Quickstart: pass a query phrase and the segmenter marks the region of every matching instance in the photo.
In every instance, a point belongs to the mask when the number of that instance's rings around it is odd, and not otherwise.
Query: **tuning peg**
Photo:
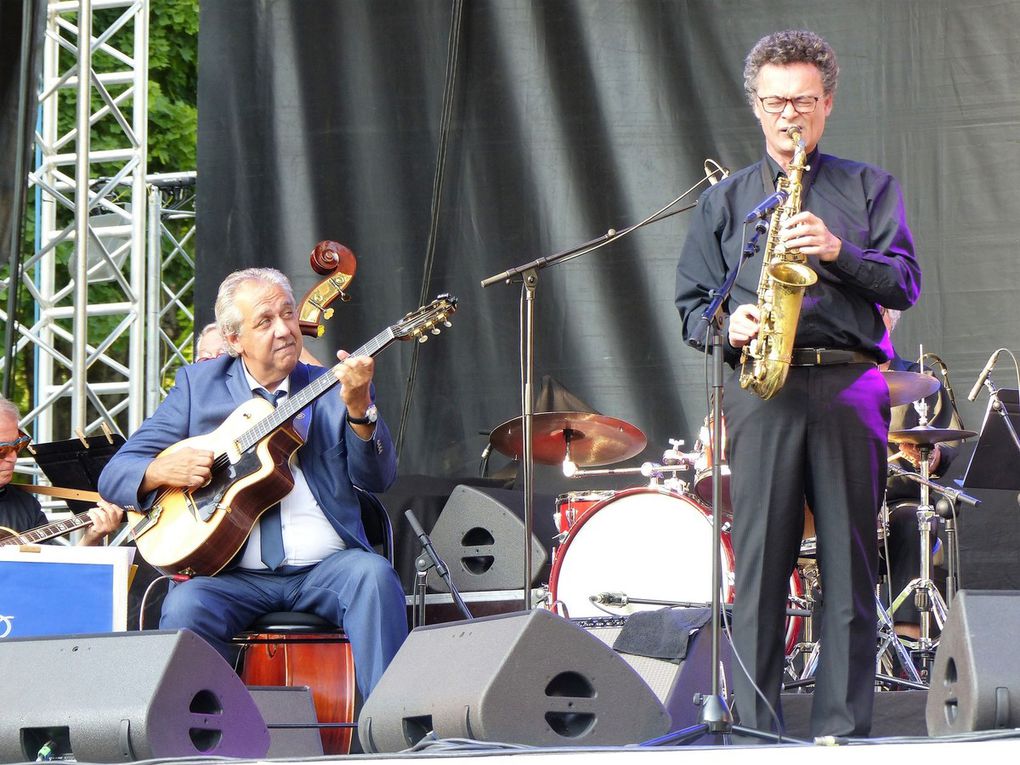
[[[418,337],[418,342],[421,343],[425,343],[429,339],[428,335],[422,335]]]
[[[442,331],[437,327],[433,327],[431,330],[431,334],[435,335],[439,335]]]
[[[451,327],[452,327],[452,323],[448,320],[445,320],[444,322],[444,326],[448,328]]]
[[[326,320],[328,320],[332,318],[334,314],[334,309],[330,308],[326,308],[323,314]]]

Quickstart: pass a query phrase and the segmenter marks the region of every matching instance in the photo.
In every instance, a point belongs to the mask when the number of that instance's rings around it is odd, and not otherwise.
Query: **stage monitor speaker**
[[[486,591],[522,589],[524,576],[524,521],[507,506],[482,490],[459,484],[450,495],[430,535],[436,551],[448,566],[454,585],[462,591]],[[538,576],[548,557],[544,547],[538,537],[532,534],[532,584]],[[428,572],[427,585],[435,591],[448,592],[447,584],[433,571]]]
[[[540,746],[568,747],[630,744],[665,734],[670,728],[670,718],[647,684],[619,656],[584,629],[544,609],[413,630],[365,704],[359,719],[359,736],[365,752],[396,752],[414,746],[432,730],[438,739],[459,738]]]
[[[1020,655],[1015,649],[1015,636],[1020,633],[1020,591],[961,590],[954,599],[936,651],[926,707],[927,731],[934,736],[977,731],[1020,727]]]
[[[173,632],[118,633],[0,641],[0,762],[35,761],[42,751],[55,759],[72,758],[80,762],[124,762],[154,758],[223,756],[261,759],[269,750],[270,738],[264,721],[252,697],[228,663],[203,640],[188,630]]]
[[[707,624],[690,635],[685,659],[679,663],[656,657],[622,652],[618,654],[647,684],[665,708],[671,719],[671,730],[679,730],[699,723],[701,708],[695,701],[696,694],[710,694],[712,689],[712,644],[710,626]],[[592,617],[573,621],[612,649],[623,628],[623,618],[604,617]],[[731,649],[728,641],[723,638],[720,642],[720,692],[723,698],[729,700],[729,690],[732,686],[731,677]]]
[[[311,690],[306,686],[248,686],[248,690],[266,722],[270,735],[270,746],[266,755],[267,759],[321,757],[324,753],[318,725],[318,721]]]

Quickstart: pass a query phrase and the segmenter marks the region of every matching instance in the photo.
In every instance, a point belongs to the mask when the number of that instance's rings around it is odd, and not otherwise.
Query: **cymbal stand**
[[[919,444],[921,477],[920,488],[920,505],[917,512],[921,559],[919,576],[907,584],[893,601],[889,610],[893,615],[909,596],[913,595],[915,604],[919,611],[920,625],[917,654],[926,673],[930,668],[935,644],[931,636],[931,619],[933,614],[940,630],[944,625],[947,615],[947,607],[932,578],[933,569],[932,554],[932,533],[936,526],[938,517],[931,504],[929,487],[930,475],[928,463],[932,448],[932,444]]]

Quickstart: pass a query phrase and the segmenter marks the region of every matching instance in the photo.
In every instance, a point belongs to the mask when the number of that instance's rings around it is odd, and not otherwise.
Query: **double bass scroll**
[[[325,240],[318,243],[313,249],[310,255],[310,265],[315,272],[326,277],[310,289],[300,301],[299,312],[299,324],[302,334],[314,338],[320,337],[325,331],[322,321],[332,317],[333,309],[328,306],[339,297],[344,302],[350,301],[350,296],[346,290],[353,279],[357,266],[355,254],[346,246],[332,240]]]

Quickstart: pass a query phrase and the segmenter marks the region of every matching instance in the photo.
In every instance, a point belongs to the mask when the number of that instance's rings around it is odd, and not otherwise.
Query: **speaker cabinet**
[[[226,756],[248,758],[264,758],[270,743],[269,732],[255,703],[235,672],[214,649],[193,633],[186,631],[123,633],[0,641],[0,743],[0,762],[34,761],[42,748],[48,747],[54,757],[72,757],[80,762],[125,762],[150,758]]]
[[[712,689],[711,636],[710,625],[706,625],[690,635],[685,659],[678,663],[654,657],[627,653],[618,654],[645,682],[664,706],[671,719],[671,730],[678,730],[698,724],[701,708],[694,702],[697,694],[710,694]],[[612,649],[623,628],[623,618],[593,617],[573,621]],[[731,648],[724,635],[720,642],[720,695],[728,701],[731,684]]]
[[[493,495],[465,485],[458,485],[450,495],[430,535],[437,552],[449,568],[454,585],[462,591],[481,591],[522,589],[524,576],[524,523],[516,512]],[[534,533],[531,538],[533,584],[548,559],[545,547]],[[447,584],[433,571],[429,571],[427,584],[433,591],[448,592]],[[521,493],[505,491],[500,494],[510,502],[522,497]],[[551,517],[551,509],[543,514]]]
[[[438,738],[466,738],[541,746],[593,746],[630,744],[661,735],[669,730],[670,718],[650,688],[617,654],[583,629],[544,609],[413,630],[364,706],[359,719],[359,736],[365,752],[395,752],[413,746],[432,730]]]
[[[1020,591],[961,590],[954,600],[936,652],[926,707],[926,721],[929,735],[936,736],[967,732],[1020,727],[1020,654],[1016,651],[1015,636],[1020,634]]]
[[[247,686],[270,731],[270,746],[266,755],[268,759],[300,757],[322,757],[324,752],[311,690],[306,686]]]

